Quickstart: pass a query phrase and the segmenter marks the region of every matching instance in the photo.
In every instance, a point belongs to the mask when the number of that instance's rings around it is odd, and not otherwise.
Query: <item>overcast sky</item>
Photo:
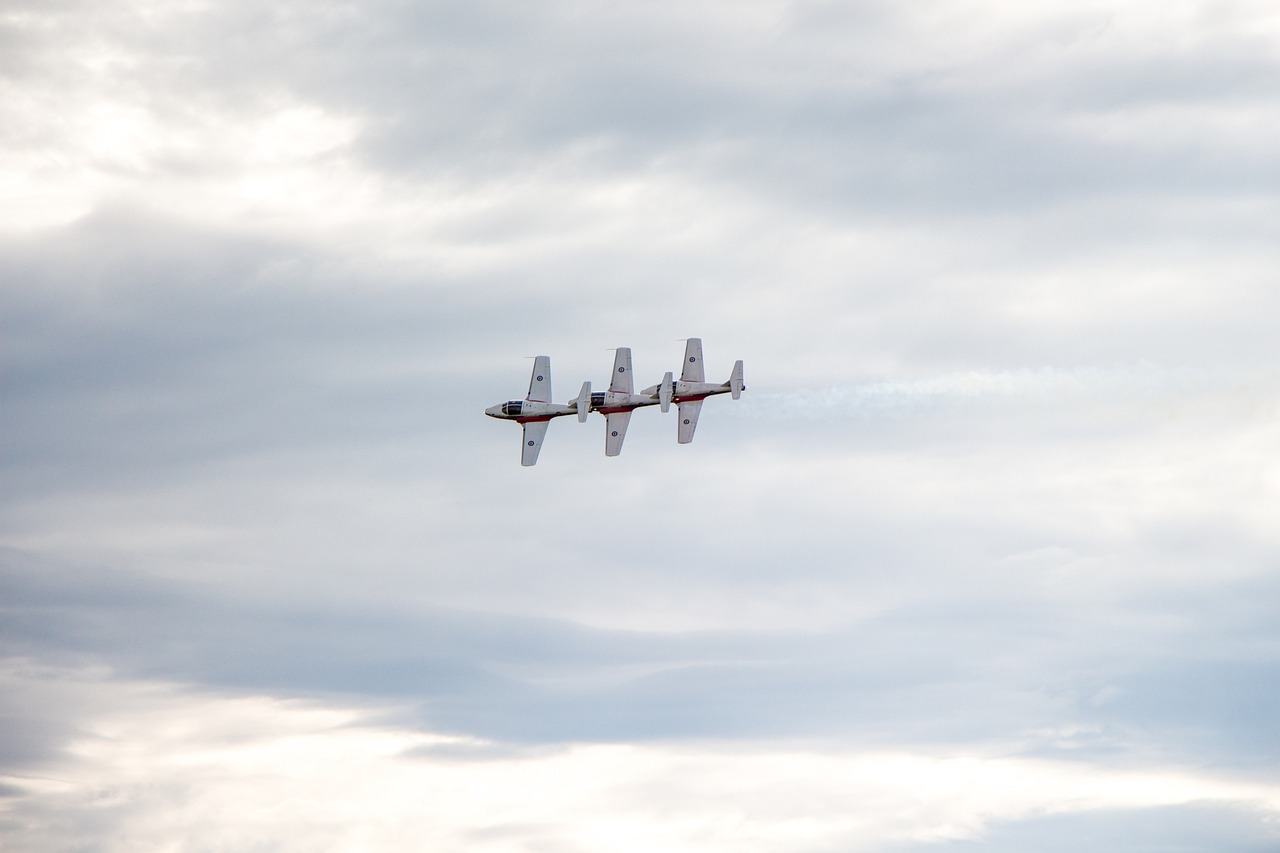
[[[0,19],[0,843],[7,850],[868,851],[1276,851],[1280,841],[1280,10],[1269,0],[966,2],[553,2],[2,0]],[[687,337],[702,336],[710,381],[744,359],[747,392],[706,403],[694,444],[677,446],[674,414],[637,412],[620,458],[604,458],[603,419],[554,421],[536,468],[520,467],[519,428],[481,413],[527,389],[532,355],[550,355],[556,400],[607,381],[614,347],[630,345],[640,386],[676,369]]]

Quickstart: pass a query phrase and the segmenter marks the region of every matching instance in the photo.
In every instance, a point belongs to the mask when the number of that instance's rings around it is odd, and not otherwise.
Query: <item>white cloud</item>
[[[100,850],[202,846],[268,847],[278,850],[376,849],[503,850],[512,848],[717,851],[740,850],[888,849],[901,842],[980,838],[993,824],[1049,815],[1211,802],[1248,805],[1262,816],[1280,814],[1280,786],[1235,781],[1189,767],[1141,768],[1023,758],[975,745],[958,751],[863,750],[819,744],[589,744],[518,751],[472,738],[436,735],[375,722],[378,711],[250,696],[224,697],[160,683],[119,680],[102,673],[36,671],[10,663],[6,677],[28,688],[92,702],[61,754],[37,770],[4,780],[20,790],[0,811],[15,849],[65,846],[91,825]]]
[[[650,846],[795,846],[862,833],[883,840],[968,838],[1003,821],[1082,809],[1131,809],[1273,796],[1274,725],[1241,710],[1274,705],[1274,573],[1280,493],[1276,359],[1276,13],[1269,3],[995,3],[530,4],[17,2],[0,12],[0,330],[4,654],[111,666],[48,704],[24,751],[0,750],[10,768],[41,752],[62,725],[88,721],[64,788],[38,786],[9,813],[72,804],[86,839],[122,825],[139,838],[170,838],[187,820],[231,845],[322,803],[351,847],[434,829],[473,849],[522,841],[595,848],[620,829]],[[602,458],[600,424],[557,423],[536,469],[518,469],[514,430],[479,413],[525,387],[527,354],[553,354],[558,396],[607,371],[609,346],[629,345],[652,382],[674,364],[683,335],[703,336],[713,376],[746,359],[748,394],[708,403],[693,446],[676,446],[670,416],[637,414],[622,458]],[[334,692],[375,705],[409,703],[456,741],[327,706]],[[342,799],[340,765],[377,795]],[[779,740],[822,732],[824,755]],[[466,791],[492,790],[501,826]],[[1010,757],[992,742],[1015,742],[1042,758]],[[519,739],[527,753],[478,738]],[[114,788],[106,766],[134,774]]]

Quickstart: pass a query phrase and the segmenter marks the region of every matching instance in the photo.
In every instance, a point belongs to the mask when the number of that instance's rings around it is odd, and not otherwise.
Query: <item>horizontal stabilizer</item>
[[[659,388],[659,398],[660,410],[664,413],[668,412],[672,401],[674,389],[673,372],[669,371],[665,373]]]
[[[729,382],[732,399],[736,400],[740,398],[741,393],[745,386],[743,384],[743,360],[736,360]]]
[[[580,393],[574,404],[579,422],[586,422],[590,411],[591,384],[589,380],[583,383]]]

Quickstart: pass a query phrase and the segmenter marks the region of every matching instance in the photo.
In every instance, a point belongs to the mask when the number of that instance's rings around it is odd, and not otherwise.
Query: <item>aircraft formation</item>
[[[629,347],[617,347],[609,389],[603,392],[593,392],[590,381],[584,382],[577,398],[563,405],[552,402],[549,356],[536,356],[527,395],[524,400],[512,400],[486,408],[485,414],[493,418],[516,421],[523,426],[521,465],[535,465],[550,422],[557,417],[576,415],[580,422],[586,422],[591,411],[600,413],[606,420],[605,456],[616,456],[620,453],[632,412],[639,408],[657,405],[665,414],[675,402],[678,416],[677,443],[686,444],[692,441],[703,401],[710,396],[727,393],[737,400],[743,389],[743,360],[736,361],[728,381],[719,384],[706,382],[703,365],[701,339],[691,337],[687,342],[681,375],[678,380],[668,371],[659,383],[635,393],[632,378],[631,351]]]

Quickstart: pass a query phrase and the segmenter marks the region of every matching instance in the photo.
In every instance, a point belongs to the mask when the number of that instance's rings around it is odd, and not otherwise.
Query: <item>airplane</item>
[[[514,400],[492,406],[485,410],[486,415],[497,419],[514,420],[523,426],[521,466],[531,466],[536,464],[542,442],[550,422],[553,418],[576,414],[580,422],[585,422],[590,409],[590,382],[584,383],[578,398],[565,405],[557,405],[552,402],[550,367],[550,357],[543,355],[535,356],[528,394],[524,400]]]
[[[609,391],[590,393],[590,408],[606,417],[606,436],[605,455],[609,457],[619,456],[632,412],[637,408],[660,404],[664,412],[668,410],[672,397],[673,382],[671,373],[667,373],[662,384],[643,394],[635,394],[633,388],[631,351],[630,347],[619,347],[616,351]]]
[[[672,374],[667,374],[662,385],[653,386],[642,391],[644,395],[657,394],[677,403],[678,411],[678,443],[685,444],[692,442],[703,400],[710,396],[728,393],[736,400],[744,389],[743,378],[743,360],[736,361],[729,380],[722,384],[707,383],[705,379],[700,338],[689,338],[687,342],[681,377],[671,388],[670,378]],[[668,410],[664,404],[663,411]]]

